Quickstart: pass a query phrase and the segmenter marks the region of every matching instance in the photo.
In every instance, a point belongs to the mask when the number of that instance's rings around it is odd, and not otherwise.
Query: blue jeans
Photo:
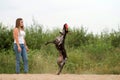
[[[16,56],[16,73],[20,73],[20,59],[22,55],[22,58],[24,66],[24,72],[27,73],[28,71],[28,61],[27,52],[24,44],[20,44],[21,50],[21,52],[18,52],[18,49],[17,44],[14,43],[14,49]]]

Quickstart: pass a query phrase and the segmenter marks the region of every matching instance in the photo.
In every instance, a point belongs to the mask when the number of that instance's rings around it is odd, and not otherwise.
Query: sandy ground
[[[93,74],[91,75],[87,74],[89,75],[84,74],[80,75],[74,74],[63,74],[59,75],[51,74],[0,74],[0,80],[120,80],[120,75],[97,75]]]

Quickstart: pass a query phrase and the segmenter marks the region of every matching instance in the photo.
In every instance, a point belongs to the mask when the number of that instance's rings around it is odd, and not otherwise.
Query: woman
[[[16,56],[16,73],[19,74],[20,72],[20,58],[22,55],[22,59],[24,64],[24,72],[27,73],[28,73],[28,61],[27,54],[28,48],[26,44],[25,37],[25,33],[24,29],[23,20],[22,18],[17,18],[16,21],[16,25],[13,31],[14,45],[14,49]]]

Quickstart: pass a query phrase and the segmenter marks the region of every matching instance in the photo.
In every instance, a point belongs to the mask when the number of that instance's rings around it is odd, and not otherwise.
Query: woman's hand
[[[18,52],[21,52],[21,48],[22,47],[18,46]]]
[[[29,49],[26,45],[25,47],[28,52],[29,50]]]

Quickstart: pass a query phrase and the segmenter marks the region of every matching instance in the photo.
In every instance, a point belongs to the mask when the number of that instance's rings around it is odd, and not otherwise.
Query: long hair
[[[24,26],[20,26],[20,22],[20,21],[24,19],[20,18],[17,18],[16,20],[16,24],[15,27],[19,29],[19,27],[21,27],[24,31]]]

